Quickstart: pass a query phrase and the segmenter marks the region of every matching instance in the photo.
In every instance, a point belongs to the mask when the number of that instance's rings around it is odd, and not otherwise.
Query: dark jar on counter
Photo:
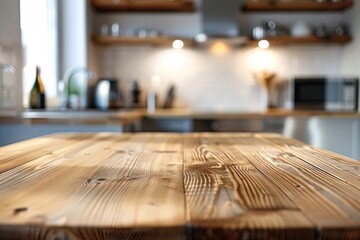
[[[139,82],[135,80],[132,85],[131,90],[131,106],[134,107],[140,107],[140,97],[141,91],[140,87],[138,83]]]

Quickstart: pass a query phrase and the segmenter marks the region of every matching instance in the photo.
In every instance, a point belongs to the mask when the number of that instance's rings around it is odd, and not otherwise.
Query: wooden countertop
[[[17,115],[9,115],[1,116],[0,123],[24,123],[39,124],[54,123],[87,124],[101,124],[126,125],[133,122],[140,121],[144,116],[144,110],[113,110],[109,111],[91,110],[69,111],[53,110],[49,110],[28,110],[21,113]]]
[[[360,239],[360,162],[309,146],[295,140],[287,139],[275,134],[204,134],[112,134],[108,133],[88,134],[73,134],[48,135],[0,148],[0,239],[87,239],[289,239]]]
[[[128,110],[111,111],[100,111],[96,110],[84,111],[47,111],[25,111],[19,114],[5,115],[0,116],[0,123],[29,123],[33,124],[44,123],[63,123],[98,124],[120,124],[125,125],[145,118],[155,119],[159,118],[166,119],[231,119],[257,118],[259,119],[266,118],[305,117],[303,118],[314,117],[339,118],[360,118],[360,112],[337,112],[331,111],[291,110],[275,109],[267,111],[259,111],[255,112],[247,111],[232,112],[216,111],[194,111],[187,109],[159,109],[152,113],[146,111],[146,109],[138,109]]]
[[[186,109],[174,109],[164,110],[160,109],[152,113],[146,113],[145,117],[152,118],[181,118],[204,119],[228,119],[251,118],[256,118],[279,117],[281,118],[286,117],[319,117],[342,118],[360,118],[360,112],[320,111],[322,110],[294,110],[274,109],[266,111],[245,111],[241,112],[211,111],[193,111]]]

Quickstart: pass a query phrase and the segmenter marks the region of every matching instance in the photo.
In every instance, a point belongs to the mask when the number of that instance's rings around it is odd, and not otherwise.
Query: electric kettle
[[[95,90],[95,94],[94,98],[95,102],[95,107],[104,110],[117,108],[122,107],[122,97],[118,89],[117,83],[117,79],[99,79],[96,85]]]

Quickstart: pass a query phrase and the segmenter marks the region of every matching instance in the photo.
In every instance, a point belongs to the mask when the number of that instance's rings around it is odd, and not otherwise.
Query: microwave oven
[[[337,111],[357,111],[359,108],[359,80],[355,77],[327,77],[317,76],[315,77],[296,77],[287,83],[284,89],[284,85],[279,89],[283,89],[279,93],[280,106],[293,109]]]

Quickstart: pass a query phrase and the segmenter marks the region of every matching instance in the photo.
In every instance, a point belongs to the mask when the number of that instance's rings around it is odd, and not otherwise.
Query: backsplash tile
[[[308,46],[273,47],[267,50],[263,50],[256,48],[244,48],[232,49],[225,55],[217,55],[206,49],[185,49],[179,50],[164,48],[130,46],[132,47],[113,47],[105,48],[103,52],[105,61],[99,64],[101,68],[100,76],[119,78],[119,84],[126,99],[127,106],[129,105],[131,84],[133,80],[138,80],[143,91],[142,96],[143,103],[145,103],[145,91],[151,87],[150,80],[152,75],[157,74],[161,79],[161,83],[157,90],[160,102],[163,102],[168,88],[173,83],[176,87],[176,107],[185,107],[200,110],[220,110],[224,111],[261,110],[265,108],[265,94],[253,77],[255,71],[267,70],[275,72],[281,80],[289,79],[296,75],[310,75],[315,74],[336,75],[341,73],[341,57],[342,51],[341,46],[323,46],[316,45]]]

